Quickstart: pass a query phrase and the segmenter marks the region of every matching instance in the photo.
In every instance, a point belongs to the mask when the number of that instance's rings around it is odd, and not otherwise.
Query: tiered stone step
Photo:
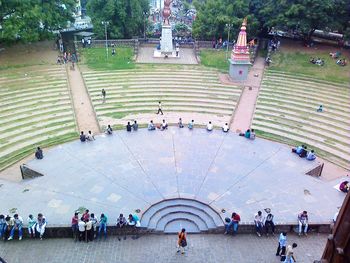
[[[312,149],[316,149],[316,154],[335,163],[348,169],[350,166],[350,130],[349,126],[350,114],[350,92],[349,85],[334,83],[313,79],[307,76],[290,74],[283,72],[269,70],[265,74],[260,91],[254,116],[252,128],[256,129],[262,136],[291,144],[300,143],[306,144]],[[323,105],[325,111],[321,113],[316,111],[319,105]]]
[[[120,116],[124,117],[130,114],[148,113],[156,111],[158,101],[162,101],[164,112],[182,112],[203,113],[216,116],[227,116],[227,121],[234,111],[241,92],[241,88],[234,86],[223,85],[219,81],[217,71],[197,68],[168,68],[156,67],[153,69],[143,69],[112,71],[88,71],[83,73],[84,79],[89,91],[91,99],[98,117],[100,121],[105,117],[117,118]],[[102,102],[101,93],[102,88],[106,89],[107,95],[106,102]]]
[[[212,231],[224,225],[222,219],[218,213],[209,206],[196,200],[179,198],[174,199],[170,199],[162,201],[153,205],[143,213],[141,220],[141,226],[147,228],[148,230],[157,232],[174,233],[178,232],[181,228],[185,228],[187,232],[203,232]]]
[[[75,118],[68,88],[65,67],[56,65],[48,66],[44,66],[26,67],[20,70],[14,69],[4,71],[3,77],[0,78],[0,170],[4,169],[34,151],[37,146],[43,147],[65,142],[77,137]]]

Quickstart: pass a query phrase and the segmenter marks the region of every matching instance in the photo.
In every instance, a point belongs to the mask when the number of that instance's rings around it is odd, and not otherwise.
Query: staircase
[[[142,216],[141,221],[141,226],[150,230],[148,231],[170,233],[177,233],[184,227],[188,233],[213,232],[218,228],[223,226],[223,221],[219,214],[209,206],[196,200],[179,198],[174,199],[168,199],[155,204],[147,209]]]

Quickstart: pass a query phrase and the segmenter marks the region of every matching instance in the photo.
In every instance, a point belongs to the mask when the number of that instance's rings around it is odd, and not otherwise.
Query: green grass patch
[[[82,61],[91,69],[98,70],[110,70],[127,69],[131,69],[135,68],[135,64],[132,60],[133,54],[133,48],[121,47],[123,48],[116,48],[116,55],[114,56],[111,55],[111,49],[109,49],[108,60],[106,54],[106,48],[86,48],[81,50]]]
[[[226,51],[222,50],[215,50],[205,49],[200,51],[200,54],[201,64],[207,67],[215,68],[221,71],[223,71],[227,72],[229,69],[229,64],[228,59],[230,56],[230,52],[228,52],[226,57]]]
[[[326,51],[316,50],[307,53],[299,51],[287,51],[282,49],[281,51],[277,52],[272,55],[272,64],[268,69],[281,71],[285,72],[292,73],[307,75],[313,78],[325,80],[333,82],[344,83],[349,83],[350,71],[349,66],[342,67],[336,64],[336,59],[334,59],[329,56],[329,52]],[[325,61],[325,65],[321,66],[315,65],[309,62],[311,57],[320,58]],[[340,57],[345,58],[349,61],[349,57],[343,55]]]

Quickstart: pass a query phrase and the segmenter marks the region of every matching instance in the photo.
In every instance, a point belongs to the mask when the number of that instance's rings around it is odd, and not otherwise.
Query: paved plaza
[[[198,62],[195,56],[194,51],[193,49],[189,48],[180,48],[180,53],[179,51],[180,57],[178,58],[161,58],[153,57],[153,54],[156,47],[156,45],[153,46],[155,47],[140,47],[138,53],[136,62],[139,63],[151,63],[172,64],[179,64],[183,65],[187,64],[194,65],[198,64]]]
[[[223,235],[207,235],[198,234],[194,235],[188,235],[188,249],[186,255],[176,254],[176,235],[150,235],[142,236],[136,240],[132,240],[130,236],[125,240],[119,242],[116,237],[109,238],[105,241],[96,241],[88,243],[76,243],[70,239],[50,239],[42,241],[37,240],[33,241],[26,240],[1,243],[0,248],[0,255],[9,263],[41,263],[45,262],[56,263],[72,263],[76,262],[83,263],[149,263],[153,262],[160,263],[184,262],[199,263],[257,263],[279,263],[279,257],[275,256],[277,245],[277,237],[265,237],[259,238],[255,235],[238,235],[235,237]],[[327,239],[327,235],[321,234],[314,234],[302,239],[293,235],[288,235],[288,243],[296,242],[298,246],[295,250],[295,256],[298,263],[311,263],[316,259],[320,259]]]
[[[214,209],[224,218],[235,211],[241,215],[242,223],[252,223],[254,215],[257,211],[269,207],[275,215],[275,223],[280,224],[294,224],[298,213],[303,210],[308,210],[311,223],[329,223],[344,199],[344,195],[332,187],[341,180],[325,181],[305,175],[305,172],[316,166],[318,162],[310,162],[291,153],[290,147],[258,138],[254,141],[248,140],[233,133],[224,133],[218,130],[209,133],[204,129],[196,128],[192,130],[171,127],[165,131],[149,131],[142,129],[136,132],[117,131],[111,136],[96,136],[96,141],[83,143],[78,140],[58,146],[44,152],[44,160],[31,160],[26,165],[45,176],[16,183],[0,180],[1,197],[0,212],[12,214],[16,211],[25,218],[28,214],[41,212],[47,217],[49,225],[69,225],[71,216],[75,210],[84,207],[97,214],[103,212],[108,215],[110,222],[114,222],[120,212],[127,214],[139,209],[143,212],[154,203],[171,198],[192,198],[210,205]]]

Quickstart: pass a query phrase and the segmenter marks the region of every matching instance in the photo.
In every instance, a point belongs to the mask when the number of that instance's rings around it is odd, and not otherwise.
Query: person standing
[[[79,241],[81,241],[85,239],[86,233],[85,234],[86,230],[86,222],[85,224],[84,219],[82,216],[78,224],[79,236]]]
[[[36,224],[36,220],[31,213],[28,218],[28,232],[30,236],[30,238],[34,238],[35,236],[35,232],[34,225]]]
[[[105,103],[106,99],[106,93],[105,89],[102,89],[101,92],[103,102],[102,100],[102,102]]]
[[[15,230],[18,230],[19,240],[22,240],[22,231],[23,221],[22,217],[21,217],[17,214],[15,214],[14,217],[13,222],[14,220],[14,224],[12,228],[10,234],[10,238],[9,236],[8,240],[12,240],[14,236]]]
[[[296,262],[294,255],[294,250],[297,246],[297,244],[295,243],[291,244],[293,245],[288,245],[287,249],[286,250],[286,260],[285,258],[284,263],[292,263]]]
[[[162,116],[163,114],[161,101],[159,101],[158,105],[158,109],[157,114],[161,113]]]
[[[76,242],[78,239],[78,225],[79,221],[78,212],[75,212],[74,215],[71,220],[71,226],[73,234],[73,237]]]
[[[105,240],[107,237],[107,223],[108,219],[107,218],[105,214],[104,216],[103,212],[100,217],[99,225],[98,236],[99,238],[102,230],[104,233]]]
[[[86,209],[82,217],[83,217],[83,221],[85,222],[89,221],[90,217],[89,211],[90,210]]]
[[[308,216],[307,211],[304,211],[298,215],[298,219],[299,229],[298,234],[299,232],[299,236],[301,236],[302,232],[303,232],[305,236],[307,236],[308,224]],[[303,230],[304,228],[304,232]]]
[[[282,232],[279,237],[278,244],[277,253],[276,251],[276,256],[285,256],[286,248],[287,238],[287,234],[286,232]]]
[[[86,242],[93,241],[93,222],[90,220],[89,220],[85,222],[86,230],[85,234],[85,238]]]
[[[186,232],[185,228],[182,228],[181,232],[178,233],[177,251],[178,252],[180,252],[181,249],[181,254],[184,254],[185,252],[185,248],[187,245]]]
[[[92,222],[91,240],[92,238],[91,242],[95,237],[95,235],[97,228],[98,221],[94,214],[95,213],[91,213],[90,217],[90,221]]]

